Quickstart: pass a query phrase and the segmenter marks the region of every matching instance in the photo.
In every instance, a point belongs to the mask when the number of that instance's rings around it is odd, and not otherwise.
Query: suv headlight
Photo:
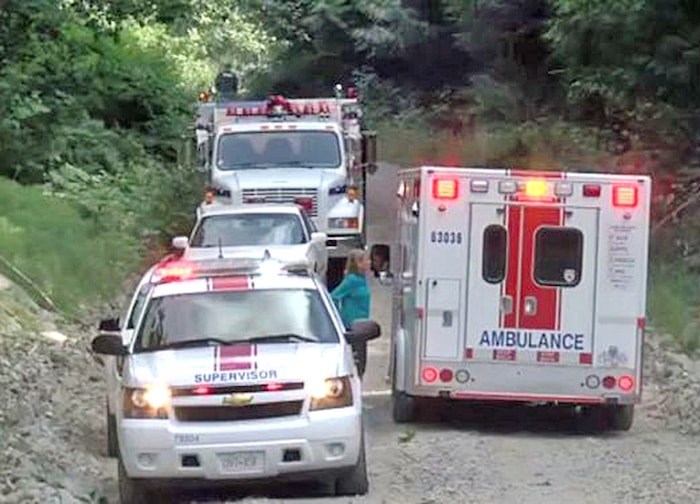
[[[310,411],[339,408],[352,406],[353,402],[352,389],[349,376],[342,376],[344,377],[330,378],[309,383],[308,391],[311,396],[311,400]]]
[[[142,418],[168,419],[167,409],[170,404],[171,392],[167,386],[156,384],[145,388],[125,388],[123,397],[124,403],[124,418]]]
[[[359,225],[359,219],[354,217],[352,218],[328,218],[328,228],[333,229],[358,229]]]

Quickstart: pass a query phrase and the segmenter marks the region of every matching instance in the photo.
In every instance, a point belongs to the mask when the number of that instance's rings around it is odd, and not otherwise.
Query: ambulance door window
[[[501,225],[490,225],[485,228],[483,236],[483,252],[482,275],[485,281],[492,284],[496,284],[501,282],[505,279],[507,256],[507,229]]]
[[[536,282],[540,285],[562,287],[574,287],[578,285],[581,279],[583,256],[583,235],[580,230],[572,228],[561,228],[543,227],[537,231],[535,241],[535,253],[534,276]]]

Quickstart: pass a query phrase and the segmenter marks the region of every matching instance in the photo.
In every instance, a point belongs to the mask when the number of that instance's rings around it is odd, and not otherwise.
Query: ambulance
[[[642,347],[645,324],[651,185],[649,176],[567,172],[538,172],[510,169],[423,167],[399,171],[398,260],[379,280],[393,285],[391,374],[394,421],[411,422],[425,398],[443,398],[453,400],[571,405],[597,429],[630,430],[635,406],[640,401],[642,389]],[[387,250],[387,243],[374,245]]]

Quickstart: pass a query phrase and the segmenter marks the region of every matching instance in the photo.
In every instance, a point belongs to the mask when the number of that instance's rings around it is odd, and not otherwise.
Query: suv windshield
[[[204,345],[247,341],[254,338],[277,337],[268,339],[272,342],[297,342],[305,340],[327,343],[338,343],[338,337],[331,318],[318,292],[310,289],[273,289],[259,290],[209,292],[166,296],[151,299],[139,328],[134,351],[146,351],[185,345],[189,342]],[[279,338],[280,335],[289,335],[287,339]]]
[[[299,216],[292,214],[277,214],[267,213],[247,214],[214,215],[203,218],[195,231],[190,244],[191,247],[218,247],[221,239],[221,247],[252,246],[277,245],[294,245],[306,243],[305,231]]]
[[[251,132],[226,134],[220,137],[218,145],[217,165],[220,170],[232,170],[289,167],[324,168],[338,168],[342,162],[338,137],[333,131],[278,131],[270,132],[258,131]]]

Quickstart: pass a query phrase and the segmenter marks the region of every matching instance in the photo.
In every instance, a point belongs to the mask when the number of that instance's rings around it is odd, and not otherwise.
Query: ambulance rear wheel
[[[397,423],[406,423],[414,421],[416,416],[416,409],[415,398],[412,397],[401,391],[395,391],[392,400],[393,404],[392,411],[393,420]]]
[[[611,430],[618,431],[629,431],[633,425],[634,415],[634,405],[617,405],[609,408],[607,412],[608,414],[608,420]]]

